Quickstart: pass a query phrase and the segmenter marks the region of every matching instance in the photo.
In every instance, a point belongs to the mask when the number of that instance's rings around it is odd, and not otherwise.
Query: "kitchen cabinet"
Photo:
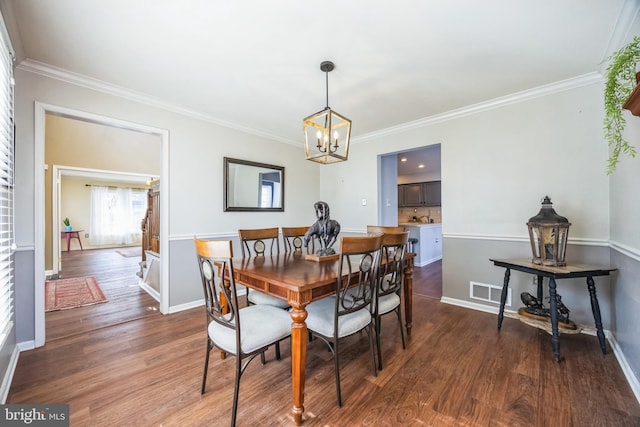
[[[433,181],[431,182],[425,182],[423,186],[425,195],[425,206],[441,206],[441,181]]]
[[[424,193],[422,183],[415,183],[413,184],[404,184],[398,186],[398,194],[399,206],[408,206],[412,207],[417,206],[424,206]]]
[[[409,232],[409,238],[414,238],[418,239],[418,243],[414,245],[414,251],[417,255],[414,259],[414,264],[418,267],[425,266],[442,258],[442,224],[422,224],[418,225],[398,224],[405,227],[405,230]]]
[[[430,207],[441,206],[441,181],[432,181],[428,182],[424,182],[398,185],[398,203],[399,207]]]

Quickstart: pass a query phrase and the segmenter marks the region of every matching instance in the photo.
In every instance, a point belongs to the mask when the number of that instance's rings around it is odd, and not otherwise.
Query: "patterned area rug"
[[[105,302],[107,301],[95,278],[91,276],[53,280],[45,282],[45,311],[53,311],[73,308]]]

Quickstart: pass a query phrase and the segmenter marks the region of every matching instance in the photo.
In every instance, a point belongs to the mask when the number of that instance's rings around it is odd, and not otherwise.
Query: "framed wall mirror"
[[[224,157],[224,211],[257,211],[261,212],[268,211],[284,212],[284,167],[249,161]]]

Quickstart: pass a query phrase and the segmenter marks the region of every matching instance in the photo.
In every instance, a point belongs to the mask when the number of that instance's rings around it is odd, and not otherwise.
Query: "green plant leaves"
[[[635,36],[631,42],[617,51],[608,58],[610,62],[607,68],[606,83],[604,94],[604,107],[605,111],[604,128],[605,138],[613,150],[608,160],[607,175],[612,174],[618,164],[620,152],[634,158],[637,150],[625,140],[622,135],[626,122],[623,113],[623,105],[630,95],[636,85],[636,65],[640,59],[640,37]]]

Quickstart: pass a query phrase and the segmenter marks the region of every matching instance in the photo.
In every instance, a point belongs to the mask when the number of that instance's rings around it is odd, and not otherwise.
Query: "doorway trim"
[[[43,346],[45,342],[45,303],[44,299],[45,267],[45,190],[44,186],[45,178],[45,152],[46,114],[49,113],[63,116],[68,118],[87,121],[101,125],[158,135],[161,140],[161,160],[160,189],[162,196],[160,200],[160,215],[163,219],[160,224],[160,245],[163,249],[160,255],[161,262],[160,293],[160,311],[164,314],[169,313],[169,248],[168,241],[169,205],[168,183],[169,175],[169,134],[168,130],[98,115],[64,107],[43,103],[36,101],[34,116],[34,184],[35,196],[34,205],[35,233],[34,268],[35,272],[34,279],[34,335],[35,347]]]

